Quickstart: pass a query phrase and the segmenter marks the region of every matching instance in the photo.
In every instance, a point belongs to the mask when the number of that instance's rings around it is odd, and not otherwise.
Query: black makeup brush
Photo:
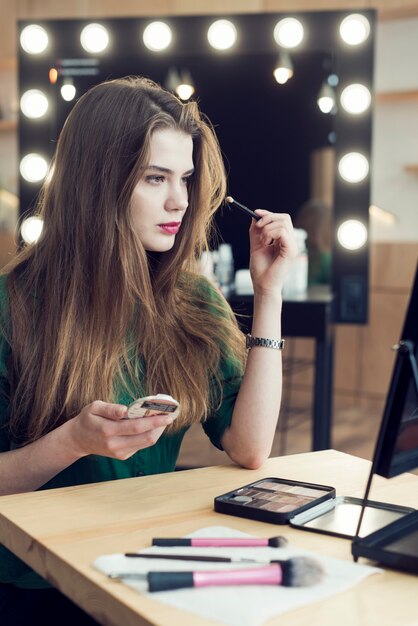
[[[208,547],[284,547],[288,542],[286,538],[282,536],[277,536],[270,538],[238,537],[228,538],[152,538],[152,545],[170,547],[177,546]]]
[[[153,592],[197,587],[243,585],[279,585],[291,587],[299,587],[316,585],[322,579],[324,572],[320,563],[310,557],[296,557],[283,561],[272,561],[270,565],[261,567],[245,568],[234,570],[190,571],[151,571],[147,573],[121,572],[113,572],[107,575],[112,579],[145,581],[148,585],[148,591]]]
[[[232,197],[228,195],[225,199],[225,200],[228,204],[232,205],[239,209],[248,215],[256,220],[262,219],[261,218],[261,216],[256,214],[256,213],[244,205],[237,201]]]
[[[249,558],[231,557],[213,556],[207,555],[185,554],[149,553],[125,553],[124,556],[131,558],[160,559],[194,561],[230,563],[253,563],[266,564],[266,562],[271,562],[267,559],[261,560]]]

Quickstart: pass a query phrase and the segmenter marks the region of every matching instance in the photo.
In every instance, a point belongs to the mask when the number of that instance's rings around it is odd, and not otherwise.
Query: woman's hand
[[[154,445],[162,434],[167,425],[171,424],[173,420],[171,416],[159,415],[134,419],[124,419],[127,414],[127,408],[121,405],[107,403],[100,401],[95,401],[82,409],[78,415],[66,423],[70,439],[69,444],[79,458],[92,454],[101,456],[105,456],[121,460],[126,460],[139,450]]]
[[[253,220],[250,230],[250,270],[255,294],[264,294],[281,293],[284,281],[291,264],[297,253],[297,245],[294,235],[292,221],[288,214],[274,213],[257,208],[256,213],[262,217],[258,221]]]

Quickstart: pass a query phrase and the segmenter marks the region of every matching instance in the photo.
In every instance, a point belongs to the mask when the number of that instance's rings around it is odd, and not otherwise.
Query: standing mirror
[[[414,511],[361,539],[359,531],[367,504],[374,474],[389,478],[418,468],[418,309],[418,265],[399,345],[394,346],[397,355],[369,477],[364,496],[362,514],[359,519],[355,540],[352,545],[352,553],[355,560],[361,557],[371,559],[395,568],[417,574],[418,570],[418,511]]]

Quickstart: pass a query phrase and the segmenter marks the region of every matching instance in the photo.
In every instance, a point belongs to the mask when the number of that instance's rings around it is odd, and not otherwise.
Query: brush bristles
[[[317,561],[309,557],[296,557],[283,561],[273,561],[280,565],[282,569],[282,585],[293,587],[311,586],[320,582],[324,575],[324,571],[322,565]]]
[[[269,547],[275,547],[279,548],[280,547],[284,547],[288,545],[288,541],[285,537],[281,536],[277,536],[275,537],[269,538],[268,543]]]
[[[228,195],[225,199],[225,200],[227,203],[231,203],[235,201],[234,200],[233,197],[229,196]]]

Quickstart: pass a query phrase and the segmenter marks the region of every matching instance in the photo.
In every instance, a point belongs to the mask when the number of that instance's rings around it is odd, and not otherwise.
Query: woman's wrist
[[[251,334],[255,336],[271,339],[281,339],[281,323],[282,301],[281,295],[275,293],[261,294],[254,294],[253,319]]]
[[[72,418],[60,426],[56,430],[56,435],[60,442],[65,448],[68,454],[72,460],[74,462],[85,456],[89,456],[85,450],[82,450],[78,444],[78,439],[73,429],[77,426],[75,420],[77,418]]]
[[[272,290],[254,289],[254,306],[258,305],[263,306],[274,306],[275,308],[280,307],[280,311],[281,310],[283,299],[282,294],[282,290]]]

